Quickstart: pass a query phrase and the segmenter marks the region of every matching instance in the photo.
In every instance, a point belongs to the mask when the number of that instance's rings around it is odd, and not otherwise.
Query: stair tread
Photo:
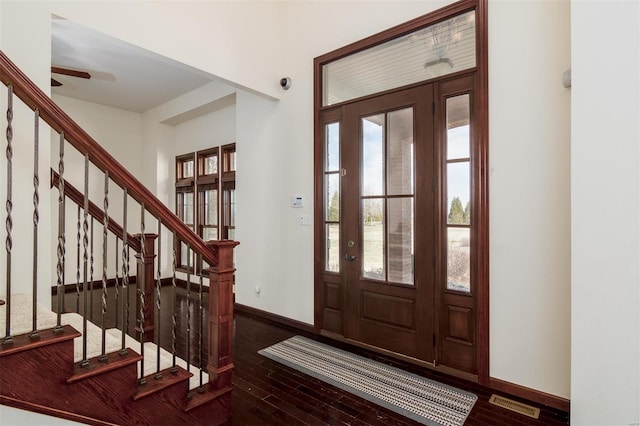
[[[38,339],[32,339],[29,333],[12,336],[13,342],[8,344],[0,344],[0,357],[7,356],[19,352],[39,347],[69,340],[71,340],[82,335],[71,326],[66,325],[62,327],[61,332],[57,333],[55,332],[55,328],[51,328],[38,331],[39,337]]]
[[[100,361],[100,356],[93,357],[88,360],[89,364],[86,366],[82,367],[82,361],[74,363],[74,374],[66,380],[68,384],[72,383],[129,365],[136,363],[142,359],[141,355],[129,348],[127,348],[126,354],[120,354],[120,352],[113,352],[106,354],[106,358],[104,361]]]
[[[184,409],[185,412],[188,412],[220,397],[232,391],[232,386],[227,387],[222,389],[215,389],[208,383],[202,387],[202,393],[198,390],[194,390],[189,393],[190,397]]]
[[[138,386],[138,390],[133,397],[134,400],[138,400],[152,394],[181,382],[186,382],[193,374],[178,366],[177,366],[174,372],[171,367],[161,371],[161,378],[156,378],[154,373],[145,377],[146,383],[143,385]]]

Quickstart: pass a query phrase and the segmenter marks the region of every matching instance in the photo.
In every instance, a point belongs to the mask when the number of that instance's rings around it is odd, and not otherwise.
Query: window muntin
[[[323,88],[322,105],[327,106],[442,76],[476,67],[475,11],[469,11],[440,22],[425,27],[383,43],[322,65]]]

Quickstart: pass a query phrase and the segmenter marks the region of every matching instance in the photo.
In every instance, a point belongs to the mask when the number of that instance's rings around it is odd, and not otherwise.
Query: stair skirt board
[[[30,332],[32,328],[32,298],[28,295],[19,293],[11,295],[11,335],[17,335]],[[157,344],[147,341],[144,345],[145,356],[144,363],[144,377],[173,366],[173,354],[160,347],[160,368],[157,364]],[[87,359],[99,356],[102,352],[102,332],[100,327],[87,320]],[[37,304],[37,329],[54,328],[57,322],[57,314],[42,305]],[[106,353],[116,352],[120,350],[122,342],[122,330],[113,328],[106,330],[105,338],[106,348]],[[83,327],[83,317],[76,313],[66,313],[61,316],[62,325],[70,325],[82,333]],[[83,347],[82,336],[74,339],[74,362],[77,363],[83,359]],[[125,346],[139,353],[141,344],[131,336],[125,333]],[[0,331],[4,333],[6,320],[6,305],[1,305],[0,310]],[[195,374],[189,381],[189,389],[195,389],[200,386],[199,374]],[[187,370],[187,362],[176,356],[176,365]],[[203,384],[208,382],[209,378],[208,374],[203,372]],[[137,374],[140,375],[140,363],[137,362]],[[197,371],[195,367],[191,365],[190,370]]]

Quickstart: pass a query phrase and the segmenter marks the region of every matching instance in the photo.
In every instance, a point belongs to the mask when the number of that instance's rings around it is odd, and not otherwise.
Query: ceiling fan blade
[[[52,78],[51,79],[51,86],[54,87],[58,87],[62,86],[62,83]]]
[[[57,67],[52,66],[51,69],[52,73],[61,74],[80,78],[89,79],[92,77],[89,73],[81,71],[73,70],[65,68]]]

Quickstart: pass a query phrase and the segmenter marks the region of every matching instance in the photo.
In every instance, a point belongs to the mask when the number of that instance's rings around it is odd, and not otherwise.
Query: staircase
[[[0,344],[0,403],[19,408],[89,424],[110,425],[215,425],[225,423],[231,416],[233,310],[232,297],[234,241],[204,241],[59,108],[0,51],[0,79],[6,88],[7,109],[6,130],[6,212],[3,218],[6,225],[5,256],[0,258],[6,271],[0,290],[7,304],[0,306],[0,333],[5,332]],[[57,226],[57,282],[37,282],[39,216],[50,209],[39,205],[40,178],[38,174],[38,152],[49,147],[38,140],[39,126],[44,123],[59,135],[57,172],[52,169],[51,183],[58,200],[58,215],[50,221]],[[34,113],[34,128],[20,132],[34,134],[33,183],[33,229],[13,229],[14,143],[24,143],[24,138],[14,141],[14,105],[22,102]],[[186,274],[187,292],[197,291],[196,302],[187,296],[186,321],[175,311],[176,303],[161,305],[160,291],[163,284],[160,250],[162,235],[170,240],[172,264],[170,280],[175,302],[177,250],[186,250],[188,268]],[[84,183],[80,191],[64,178],[65,152],[72,148],[84,156]],[[33,275],[12,257],[17,235],[33,233]],[[89,200],[89,168],[102,174],[104,193],[100,200]],[[39,304],[37,297],[39,286],[56,287],[55,312]],[[171,341],[162,341],[158,317],[167,310],[172,310]],[[187,362],[176,356],[175,343],[178,326],[187,337]],[[66,288],[75,285],[78,313],[69,313],[62,296]],[[31,295],[14,291],[16,280],[32,276]],[[76,280],[66,278],[68,256],[76,248]],[[115,308],[121,329],[108,328],[105,322],[105,311]],[[203,317],[203,275],[209,279],[208,318]],[[117,197],[122,203],[121,224],[116,222],[109,201]],[[126,333],[128,321],[135,311],[136,339]],[[139,208],[139,222],[131,228],[140,231],[132,236],[126,228]],[[94,257],[102,259],[102,268],[94,281]],[[127,295],[134,287],[137,306],[130,306]],[[116,300],[106,297],[108,284],[115,286]],[[135,285],[129,273],[132,261],[136,264]],[[102,305],[95,313],[90,310],[96,297]],[[70,213],[67,203],[77,206],[77,216]],[[101,249],[94,254],[94,237]],[[144,232],[149,223],[156,233]],[[115,269],[110,255],[115,252]],[[20,244],[31,239],[21,237]],[[203,331],[208,326],[208,340]],[[209,357],[203,357],[204,347]]]

